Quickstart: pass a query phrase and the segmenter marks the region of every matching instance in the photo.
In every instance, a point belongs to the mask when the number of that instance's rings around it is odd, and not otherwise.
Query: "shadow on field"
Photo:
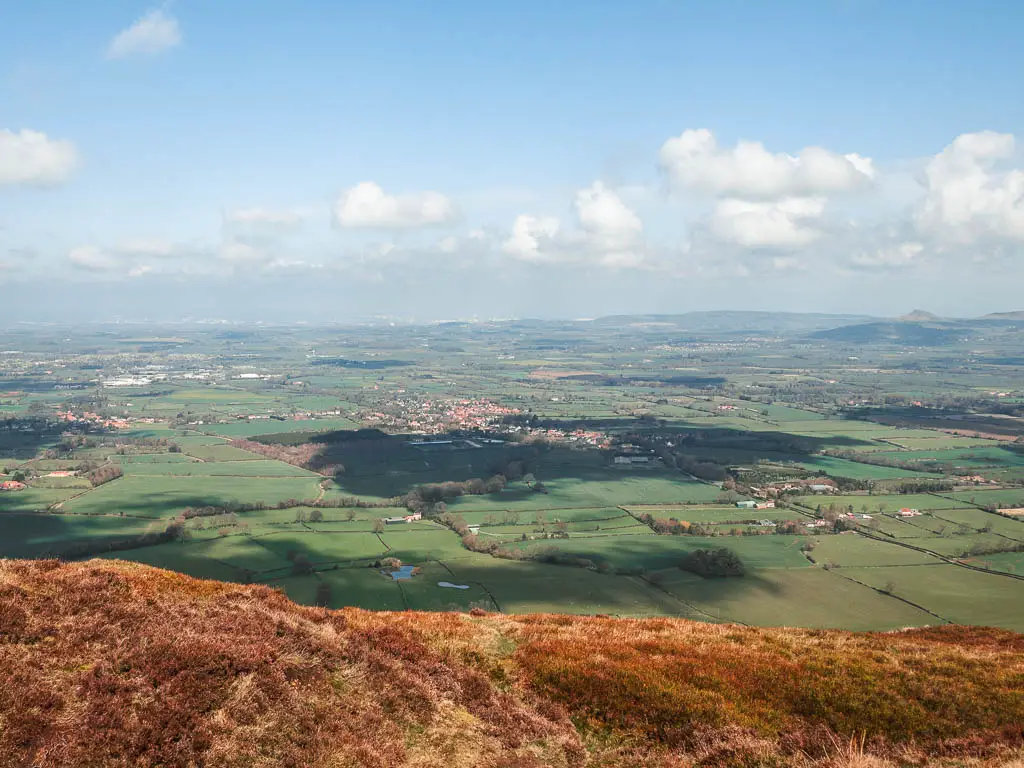
[[[58,557],[72,545],[85,541],[96,544],[99,551],[104,543],[112,543],[143,532],[150,529],[163,527],[163,521],[148,521],[129,518],[91,517],[42,513],[0,513],[0,525],[5,533],[0,538],[0,558],[35,558]]]
[[[362,496],[390,497],[404,494],[421,484],[468,480],[502,474],[512,479],[528,472],[545,484],[561,481],[607,481],[625,477],[642,478],[658,474],[659,470],[645,467],[612,466],[612,451],[585,450],[539,444],[508,443],[498,444],[480,443],[480,437],[456,433],[412,439],[367,429],[332,432],[317,436],[312,442],[322,446],[309,464],[314,469],[341,464],[345,470],[336,477],[344,492]],[[561,420],[532,421],[530,425],[571,431],[610,430],[625,438],[655,445],[673,442],[673,451],[700,460],[711,460],[724,464],[746,463],[760,458],[775,461],[802,461],[823,448],[856,448],[870,442],[849,437],[811,437],[781,432],[740,432],[733,429],[700,427],[684,422]],[[289,434],[260,437],[260,442],[288,444]],[[439,443],[435,445],[413,446],[412,442]],[[679,479],[678,471],[661,470]],[[477,447],[470,447],[463,441],[468,437]]]

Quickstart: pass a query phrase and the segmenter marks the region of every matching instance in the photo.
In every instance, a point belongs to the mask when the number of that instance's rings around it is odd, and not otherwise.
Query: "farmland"
[[[156,353],[132,340],[82,330],[59,363],[48,366],[48,330],[20,330],[7,346],[24,351],[0,360],[0,478],[11,489],[0,491],[1,557],[122,558],[206,578],[274,586],[298,602],[388,610],[484,610],[677,617],[770,626],[876,629],[963,622],[1020,629],[1014,602],[1024,601],[1024,517],[1006,512],[1024,506],[1024,457],[1014,415],[992,415],[978,388],[1012,390],[1017,374],[999,365],[982,372],[961,370],[958,350],[858,348],[856,358],[800,335],[767,341],[755,335],[601,323],[590,327],[500,324],[251,331],[242,350],[236,338],[202,327],[151,336],[178,340]],[[930,385],[931,373],[884,373],[894,353],[925,371],[942,370],[943,388]]]

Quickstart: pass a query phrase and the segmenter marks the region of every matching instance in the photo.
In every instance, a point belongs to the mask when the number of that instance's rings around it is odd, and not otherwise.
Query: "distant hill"
[[[722,311],[702,311],[673,315],[616,315],[601,317],[588,322],[598,326],[638,329],[649,328],[653,330],[670,328],[694,332],[745,332],[762,333],[807,332],[869,321],[876,318],[863,315],[726,310]]]
[[[983,316],[981,319],[988,320],[1015,320],[1024,321],[1024,310],[1019,311],[1014,311],[998,313],[991,313]]]
[[[916,309],[909,313],[898,318],[899,321],[908,322],[932,322],[940,319],[938,316],[924,310]]]
[[[0,560],[0,764],[7,766],[155,766],[409,768],[545,768],[772,765],[781,768],[888,768],[901,765],[991,768],[1021,764],[1024,715],[1024,636],[1006,631],[952,625],[888,633],[753,628],[669,619],[634,620],[580,616],[341,611],[296,606],[278,590],[195,579],[137,564],[106,560],[79,562]]]
[[[973,331],[965,327],[906,321],[876,322],[852,325],[820,331],[811,334],[812,338],[824,340],[857,344],[875,344],[884,343],[911,346],[942,346],[955,343],[966,335],[970,335]]]

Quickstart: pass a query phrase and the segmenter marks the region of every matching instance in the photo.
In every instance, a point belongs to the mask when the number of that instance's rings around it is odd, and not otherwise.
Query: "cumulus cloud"
[[[643,225],[638,215],[624,203],[615,192],[598,181],[589,187],[579,191],[576,197],[575,206],[580,225],[588,237],[589,242],[597,249],[608,252],[628,250],[635,246],[643,230]]]
[[[561,228],[560,222],[556,217],[521,214],[515,219],[510,237],[506,240],[502,247],[503,251],[512,257],[526,261],[544,261],[555,245],[554,241]]]
[[[107,54],[108,58],[122,58],[137,55],[155,55],[177,46],[181,41],[181,33],[177,20],[160,9],[153,9],[130,26],[117,34],[108,45]]]
[[[770,202],[760,201],[756,202],[732,198],[719,201],[713,212],[711,226],[712,232],[721,240],[750,248],[793,248],[807,245],[817,239],[821,233],[813,225],[823,214],[825,206],[824,199],[795,197]]]
[[[961,135],[930,160],[925,170],[926,195],[917,213],[916,222],[921,232],[931,235],[952,237],[962,242],[970,242],[980,238],[993,237],[1024,241],[1024,169],[1006,168],[999,162],[1013,158],[1015,147],[1014,135],[985,131]]]
[[[69,261],[77,268],[92,272],[105,272],[113,270],[120,266],[118,259],[106,251],[94,246],[80,246],[69,250],[68,257]]]
[[[279,230],[293,229],[301,224],[303,217],[298,212],[283,210],[274,210],[258,207],[234,210],[227,216],[229,223]]]
[[[45,185],[59,183],[68,178],[78,164],[78,152],[70,141],[49,139],[44,133],[30,130],[15,132],[8,130],[0,130],[0,184],[28,184]]]
[[[372,182],[363,182],[341,194],[335,206],[334,217],[337,225],[344,228],[387,229],[405,229],[445,224],[454,221],[458,215],[456,207],[450,199],[439,192],[429,191],[399,195],[389,195],[378,185]]]
[[[503,252],[519,260],[539,262],[591,262],[613,267],[625,267],[638,266],[644,259],[642,236],[643,224],[638,215],[622,201],[615,191],[598,181],[577,192],[574,202],[578,228],[566,231],[557,217],[523,214],[516,218],[510,235],[503,245]]]
[[[799,196],[809,196],[848,191],[867,184],[876,176],[871,159],[855,154],[838,154],[818,146],[805,147],[796,155],[769,152],[760,142],[741,141],[731,149],[720,147],[713,133],[708,129],[685,130],[681,135],[667,140],[660,150],[660,163],[678,186],[720,195],[762,199]]]

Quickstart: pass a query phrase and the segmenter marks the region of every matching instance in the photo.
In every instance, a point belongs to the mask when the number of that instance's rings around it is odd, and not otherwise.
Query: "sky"
[[[941,3],[922,0],[662,1],[374,2],[243,0],[146,2],[35,0],[0,4],[0,322],[210,319],[319,322],[384,316],[410,320],[529,317],[569,318],[722,309],[846,312],[893,316],[918,308],[954,317],[1024,309],[1024,45],[1024,5],[1015,0]]]

